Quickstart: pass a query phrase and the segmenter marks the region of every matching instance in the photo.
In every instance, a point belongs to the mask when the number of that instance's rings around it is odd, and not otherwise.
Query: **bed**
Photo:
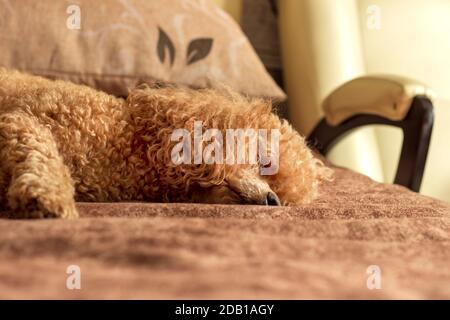
[[[389,298],[400,299],[450,299],[450,205],[412,192],[400,186],[377,183],[364,176],[342,168],[335,167],[335,181],[323,184],[319,198],[313,204],[297,207],[272,207],[225,205],[124,203],[78,203],[81,218],[77,220],[52,220],[30,221],[0,219],[0,298],[13,298],[70,299],[74,298],[153,299],[188,299],[197,298],[220,299],[256,298],[264,299],[331,298],[374,299]],[[68,290],[67,283],[71,265],[79,266],[81,289]],[[378,267],[380,278],[377,288],[370,284],[373,266]]]

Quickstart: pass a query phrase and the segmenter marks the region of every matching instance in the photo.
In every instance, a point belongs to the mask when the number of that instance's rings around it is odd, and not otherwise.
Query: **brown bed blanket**
[[[25,221],[0,219],[0,298],[254,298],[277,299],[320,298],[450,298],[450,204],[412,193],[402,187],[375,183],[368,178],[344,169],[337,168],[335,180],[322,187],[320,197],[312,204],[300,207],[278,207],[172,204],[78,204],[82,219],[70,221],[58,220]],[[69,265],[78,265],[81,269],[81,290],[66,289],[66,270]],[[381,271],[381,289],[368,290],[366,282],[369,276],[366,271],[370,265],[378,265]]]

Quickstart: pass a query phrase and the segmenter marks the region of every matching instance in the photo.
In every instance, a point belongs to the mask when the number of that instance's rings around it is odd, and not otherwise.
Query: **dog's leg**
[[[74,189],[70,173],[57,149],[56,143],[49,129],[43,126],[33,117],[21,111],[15,111],[0,115],[0,176],[3,184],[0,188],[2,202],[6,204],[13,218],[32,218],[55,217],[72,218],[77,216],[74,200]]]

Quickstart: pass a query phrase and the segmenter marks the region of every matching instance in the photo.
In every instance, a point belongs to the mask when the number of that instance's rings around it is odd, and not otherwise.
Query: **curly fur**
[[[127,99],[117,98],[87,87],[61,81],[52,81],[42,78],[0,68],[0,204],[11,211],[15,217],[77,217],[74,201],[140,201],[238,203],[257,203],[270,191],[276,192],[283,205],[308,203],[316,196],[319,180],[329,176],[329,170],[313,157],[304,140],[289,124],[272,113],[270,102],[258,99],[249,99],[228,90],[140,87],[131,91]],[[223,164],[175,165],[171,162],[171,150],[174,144],[170,137],[174,129],[185,128],[192,131],[195,120],[201,120],[205,128],[216,128],[222,130],[229,128],[280,129],[280,169],[275,176],[258,176],[257,165],[227,165]]]

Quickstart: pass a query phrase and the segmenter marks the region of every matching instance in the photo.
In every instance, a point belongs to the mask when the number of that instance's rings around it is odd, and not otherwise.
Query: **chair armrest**
[[[332,147],[354,129],[361,126],[375,124],[396,126],[402,129],[404,136],[401,154],[394,183],[404,186],[414,191],[419,192],[426,162],[434,119],[433,105],[430,99],[431,91],[425,86],[404,78],[396,77],[363,77],[348,82],[337,89],[326,98],[323,105],[325,116],[313,130],[307,140],[319,152],[325,155]]]
[[[358,114],[374,114],[396,121],[402,120],[406,115],[411,107],[413,98],[418,95],[432,98],[434,93],[425,85],[413,80],[396,76],[365,76],[350,81],[344,84],[332,92],[323,102],[323,109],[327,122],[331,125],[338,125],[347,119]]]

